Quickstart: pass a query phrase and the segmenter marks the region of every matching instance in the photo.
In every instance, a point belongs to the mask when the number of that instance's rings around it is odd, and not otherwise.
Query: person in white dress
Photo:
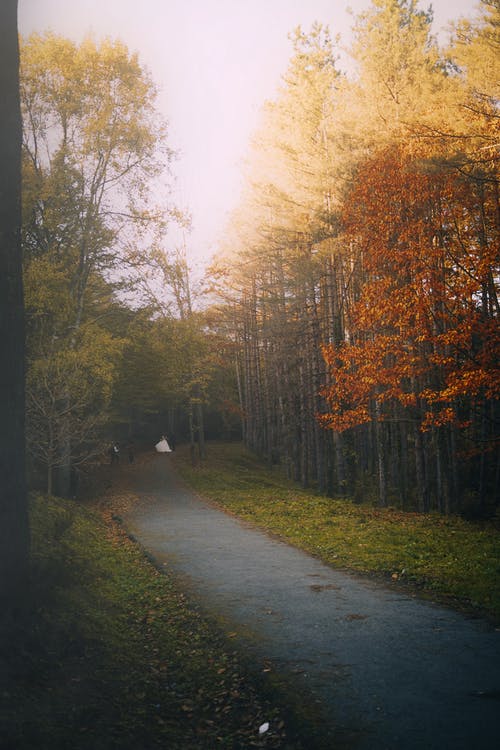
[[[162,453],[167,452],[171,452],[171,449],[165,436],[162,436],[161,440],[155,445],[155,448],[157,452],[161,452]]]

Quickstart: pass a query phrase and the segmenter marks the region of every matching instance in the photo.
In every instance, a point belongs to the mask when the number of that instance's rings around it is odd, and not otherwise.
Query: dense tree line
[[[45,467],[48,491],[68,495],[76,467],[97,450],[100,429],[105,423],[127,331],[117,327],[116,318],[126,321],[117,294],[135,287],[138,273],[149,261],[149,248],[137,240],[142,232],[153,242],[165,220],[164,212],[151,210],[146,203],[151,182],[161,170],[157,153],[166,137],[154,111],[154,86],[137,61],[120,42],[105,41],[100,46],[89,40],[79,45],[50,33],[32,36],[22,42],[20,87],[23,122],[23,240],[27,322],[27,431],[29,452],[34,469]]]
[[[106,450],[111,441],[156,440],[163,432],[180,433],[193,444],[193,454],[203,455],[205,430],[204,405],[213,402],[208,411],[208,429],[224,400],[217,382],[224,383],[224,369],[216,366],[221,336],[207,333],[203,314],[194,309],[190,276],[184,249],[171,245],[168,230],[173,221],[185,227],[190,222],[171,205],[169,187],[171,154],[166,129],[155,108],[156,88],[137,58],[121,42],[84,40],[80,45],[49,32],[22,40],[20,89],[23,120],[22,169],[23,185],[22,230],[27,330],[26,412],[30,481],[61,495],[73,494],[81,467]]]
[[[173,220],[188,223],[169,203],[168,172],[171,156],[166,129],[155,109],[155,86],[137,59],[118,41],[74,43],[49,33],[22,41],[21,102],[23,117],[23,237],[27,324],[27,435],[32,476],[44,476],[47,489],[68,495],[75,472],[112,438],[154,437],[163,431],[180,434],[192,443],[193,458],[204,455],[204,436],[239,436],[271,463],[282,463],[293,478],[327,493],[341,493],[422,510],[484,511],[498,494],[498,234],[500,214],[498,192],[498,7],[486,1],[475,19],[457,23],[448,49],[440,49],[430,34],[431,15],[411,0],[375,0],[356,20],[351,55],[356,67],[349,75],[340,71],[330,30],[316,24],[309,34],[297,29],[292,36],[294,52],[276,99],[267,103],[247,161],[247,187],[210,275],[221,303],[203,311],[196,305],[184,250],[168,246],[168,226]]]
[[[374,0],[370,8],[356,19],[351,53],[357,68],[349,76],[340,72],[329,30],[316,25],[308,35],[299,28],[293,36],[294,53],[276,99],[267,104],[248,159],[246,192],[228,227],[227,240],[213,268],[221,297],[220,314],[232,335],[245,443],[271,461],[285,463],[291,476],[324,492],[378,497],[379,503],[426,510],[483,512],[499,494],[498,398],[500,387],[498,313],[498,258],[500,215],[498,183],[499,4],[484,0],[475,19],[457,23],[448,49],[441,49],[430,34],[431,12],[421,11],[414,0]]]

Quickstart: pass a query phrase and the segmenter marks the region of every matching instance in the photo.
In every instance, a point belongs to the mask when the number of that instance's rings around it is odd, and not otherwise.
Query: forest
[[[293,52],[275,99],[266,102],[247,157],[243,196],[227,227],[219,250],[202,280],[193,275],[183,244],[170,245],[169,226],[189,227],[189,221],[172,203],[170,186],[175,164],[168,131],[155,106],[156,87],[140,60],[119,41],[71,41],[48,32],[21,40],[20,98],[23,123],[22,172],[22,231],[27,351],[26,408],[30,484],[64,497],[74,494],[80,478],[112,440],[151,442],[165,431],[192,445],[192,460],[203,460],[206,438],[238,439],[271,465],[281,465],[288,476],[319,492],[409,510],[485,516],[495,514],[500,482],[499,409],[499,85],[499,7],[493,0],[484,0],[473,20],[456,23],[449,45],[443,49],[430,33],[432,11],[421,11],[413,0],[374,0],[368,10],[356,17],[348,73],[339,65],[339,42],[324,25],[291,32]]]
[[[437,748],[450,741],[489,748],[497,730],[495,652],[500,609],[498,551],[500,456],[499,284],[500,8],[497,0],[482,0],[471,19],[455,21],[445,43],[432,36],[432,13],[413,0],[375,0],[353,19],[353,41],[349,51],[326,25],[290,30],[291,56],[275,96],[264,104],[245,161],[242,194],[223,231],[217,251],[201,272],[188,257],[191,217],[174,202],[176,153],[168,123],[161,117],[157,85],[137,54],[116,38],[72,40],[49,31],[19,38],[16,0],[0,2],[0,351],[2,382],[0,393],[0,643],[0,722],[3,742],[20,750],[52,748],[260,748],[403,747],[421,729]],[[198,579],[176,565],[189,555],[204,574],[212,561],[224,563],[213,579]],[[153,447],[162,434],[179,447],[174,454],[156,454]],[[360,745],[371,718],[382,741]],[[231,605],[229,615],[209,601],[216,588]],[[142,537],[129,519],[146,526],[155,515],[156,532]],[[289,657],[272,650],[283,636],[290,641]],[[124,458],[115,464],[109,452],[114,442],[123,447]],[[354,576],[373,601],[350,592]],[[267,557],[260,542],[281,550],[286,557]],[[290,630],[296,614],[314,617]],[[299,575],[289,565],[291,554],[300,556]],[[343,716],[346,696],[353,706],[352,720]],[[151,544],[166,544],[161,557]]]

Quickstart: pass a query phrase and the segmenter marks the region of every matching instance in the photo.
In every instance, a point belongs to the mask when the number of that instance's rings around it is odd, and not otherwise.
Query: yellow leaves
[[[500,63],[498,53],[498,39],[499,9],[497,4],[493,3],[482,5],[482,12],[478,19],[471,20],[462,20],[456,25],[450,53],[461,68],[466,85],[472,94],[480,94],[497,102],[500,96],[499,82],[500,78]]]
[[[68,274],[62,263],[56,263],[46,257],[35,258],[24,267],[24,280],[26,305],[30,315],[34,317],[47,316],[63,319],[69,314],[70,304],[66,291],[68,280]]]
[[[448,406],[434,412],[426,412],[421,423],[421,430],[425,432],[433,427],[440,427],[447,424],[452,424],[456,423],[456,413],[454,408]]]
[[[447,82],[437,63],[437,48],[431,43],[429,18],[407,3],[377,2],[357,18],[353,53],[359,67],[359,81],[356,93],[356,103],[359,119],[359,127],[363,127],[365,140],[369,132],[378,144],[389,141],[413,128],[415,121],[421,121],[427,112],[441,111],[440,95]]]
[[[372,418],[371,414],[367,406],[360,405],[356,407],[339,409],[338,411],[333,411],[327,414],[321,414],[317,415],[317,419],[323,428],[332,430],[336,432],[342,432],[356,426],[370,422]],[[334,390],[331,393],[333,401],[335,395]]]
[[[124,43],[107,39],[98,44],[89,37],[79,45],[51,33],[43,35],[33,35],[23,43],[21,51],[21,95],[27,140],[36,139],[40,147],[45,140],[48,154],[56,154],[60,142],[65,143],[75,161],[106,156],[108,173],[114,152],[123,155],[114,165],[117,172],[151,151],[156,140],[161,137],[161,130],[152,113],[156,92],[148,73],[140,66],[136,55],[130,55]],[[45,137],[50,122],[51,140]],[[123,157],[130,153],[130,160],[123,163]]]

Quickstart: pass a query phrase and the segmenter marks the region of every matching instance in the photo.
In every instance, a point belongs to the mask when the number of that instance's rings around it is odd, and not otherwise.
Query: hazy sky
[[[315,20],[328,25],[333,35],[340,34],[342,43],[348,46],[352,19],[348,7],[356,14],[370,5],[370,0],[138,0],[19,0],[19,28],[22,35],[49,29],[79,41],[90,32],[98,39],[104,36],[122,39],[132,51],[137,51],[160,90],[159,107],[170,125],[170,146],[181,153],[173,168],[177,177],[176,200],[193,214],[194,231],[187,241],[191,261],[196,264],[209,257],[216,246],[217,236],[223,228],[226,212],[234,206],[239,190],[239,164],[244,155],[249,138],[256,125],[259,110],[264,100],[273,96],[291,54],[288,34],[299,24],[307,31]],[[477,0],[433,0],[435,34],[445,29],[449,20],[473,14]],[[427,8],[430,3],[421,0],[420,7]]]

